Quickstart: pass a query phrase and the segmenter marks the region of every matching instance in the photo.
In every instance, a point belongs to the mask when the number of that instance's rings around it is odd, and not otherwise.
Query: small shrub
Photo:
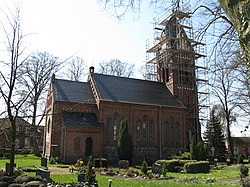
[[[142,173],[144,173],[146,176],[148,171],[148,166],[146,161],[144,160],[142,163],[141,169]]]
[[[55,159],[52,155],[50,158],[50,164],[57,164]]]
[[[166,176],[167,172],[166,162],[165,164],[164,162],[161,166],[161,172],[164,177]]]
[[[185,172],[190,173],[208,173],[210,170],[210,166],[208,161],[200,161],[198,162],[186,163],[184,166]]]
[[[238,165],[239,164],[243,164],[244,157],[241,153],[239,156],[238,154],[237,160]]]
[[[94,170],[93,169],[93,158],[94,157],[90,156],[88,162],[86,170],[86,174],[85,178],[88,185],[93,185],[97,184],[96,175]]]

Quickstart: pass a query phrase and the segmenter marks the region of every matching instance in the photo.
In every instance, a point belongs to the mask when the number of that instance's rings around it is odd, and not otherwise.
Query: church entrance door
[[[93,141],[91,137],[88,137],[86,140],[86,155],[87,157],[91,155],[92,155],[92,151],[93,145],[92,146],[93,142]]]

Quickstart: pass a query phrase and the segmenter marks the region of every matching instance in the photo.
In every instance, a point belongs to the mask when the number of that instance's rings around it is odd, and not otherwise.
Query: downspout
[[[162,131],[161,116],[161,106],[159,106],[158,120],[159,124],[159,146],[160,156],[160,160],[162,157]]]
[[[63,150],[63,159],[65,163],[66,161],[66,144],[67,140],[66,142],[67,136],[67,131],[66,126],[63,127],[64,131],[64,137]]]

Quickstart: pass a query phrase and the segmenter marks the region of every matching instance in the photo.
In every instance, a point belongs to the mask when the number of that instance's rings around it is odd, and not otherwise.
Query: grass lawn
[[[17,166],[39,166],[41,165],[41,161],[40,157],[38,157],[32,154],[28,154],[30,155],[15,155],[15,162]],[[7,162],[9,162],[9,159],[0,159],[0,168],[5,168],[6,161]]]
[[[163,187],[167,186],[172,187],[181,187],[185,186],[204,187],[210,186],[219,187],[239,187],[241,186],[239,182],[235,182],[237,177],[239,179],[239,165],[234,165],[230,166],[225,166],[224,168],[212,170],[210,173],[192,174],[178,173],[174,173],[168,172],[167,175],[175,177],[174,179],[168,180],[145,180],[122,178],[106,176],[97,174],[98,183],[100,187],[104,187],[108,186],[108,180],[112,178],[112,186],[117,187],[117,186],[128,187]],[[33,155],[16,155],[15,160],[17,166],[40,166],[41,162],[40,158]],[[52,172],[51,177],[56,182],[64,183],[77,182],[77,173],[61,174],[53,174]],[[5,163],[10,161],[3,158],[0,162],[0,168],[5,168]],[[34,171],[26,174],[30,175],[34,175]],[[49,168],[51,166],[48,164]],[[250,165],[245,165],[249,167]]]

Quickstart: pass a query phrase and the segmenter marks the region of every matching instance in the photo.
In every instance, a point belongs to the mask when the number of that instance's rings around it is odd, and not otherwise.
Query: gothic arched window
[[[74,140],[74,150],[75,152],[79,152],[80,150],[80,138],[78,137],[77,136]]]
[[[48,118],[47,127],[47,133],[50,133],[50,118]]]
[[[112,139],[112,132],[111,134],[112,130],[112,127],[111,129],[112,123],[111,124],[112,121],[110,117],[108,119],[107,117],[106,124],[106,137],[107,143],[110,143]]]
[[[180,143],[180,125],[178,121],[176,124],[176,129],[175,127],[176,131],[176,145],[179,145]]]
[[[146,144],[147,144],[147,135],[148,121],[148,117],[149,116],[145,115],[143,117],[143,143]]]
[[[165,145],[168,145],[169,143],[169,122],[167,121],[165,122],[164,135],[164,139]]]
[[[116,141],[117,140],[118,126],[118,115],[116,112],[113,117],[113,141]]]
[[[139,119],[136,123],[136,142],[139,143],[141,142],[141,122]]]
[[[169,125],[170,137],[170,144],[173,145],[174,145],[175,139],[175,132],[174,123],[174,119],[172,116],[169,121]]]
[[[152,146],[154,143],[154,124],[153,120],[150,120],[149,127],[149,142]]]

